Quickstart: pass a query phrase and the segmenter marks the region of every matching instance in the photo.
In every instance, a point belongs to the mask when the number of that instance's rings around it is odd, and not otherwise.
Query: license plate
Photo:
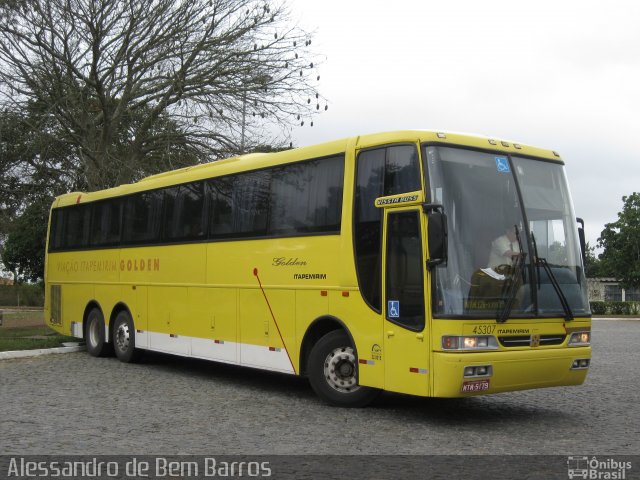
[[[461,390],[462,393],[475,392],[484,391],[489,389],[489,379],[482,379],[484,380],[465,381],[463,382]]]

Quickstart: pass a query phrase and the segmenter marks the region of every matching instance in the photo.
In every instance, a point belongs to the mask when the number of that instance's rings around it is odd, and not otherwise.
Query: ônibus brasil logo
[[[632,466],[631,461],[622,461],[610,458],[602,460],[594,456],[590,458],[587,456],[569,456],[567,460],[568,475],[569,479],[579,478],[587,480],[625,480],[627,477],[627,470],[631,470]]]

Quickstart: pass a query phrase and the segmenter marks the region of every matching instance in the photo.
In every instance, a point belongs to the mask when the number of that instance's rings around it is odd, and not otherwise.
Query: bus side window
[[[344,157],[333,157],[323,159],[291,164],[275,169],[271,179],[271,184],[268,235],[317,233],[322,232],[336,232],[340,231],[342,204],[344,163]]]
[[[251,171],[226,177],[213,178],[206,183],[209,199],[209,238],[251,238],[290,235],[302,235],[312,233],[335,233],[340,232],[344,175],[344,155],[310,160],[257,171]]]
[[[64,209],[53,209],[51,215],[51,231],[49,239],[49,251],[54,251],[62,248],[63,238],[64,213]]]
[[[149,244],[159,242],[160,224],[162,204],[163,192],[159,190],[140,193],[129,196],[126,200],[126,206],[124,214],[123,239],[123,243],[134,244]]]
[[[399,145],[387,148],[387,152],[385,169],[384,192],[385,196],[420,190],[421,186],[420,181],[420,173],[417,150],[414,145]]]
[[[205,206],[204,185],[202,181],[171,188],[165,189],[164,204],[163,227],[163,238],[170,241],[175,240],[196,240],[204,238],[205,234],[206,218]]]
[[[180,187],[180,223],[183,228],[183,234],[184,238],[193,239],[200,239],[204,237],[206,228],[206,205],[204,191],[204,185],[201,181],[189,184]]]
[[[66,209],[64,232],[64,238],[63,248],[82,248],[87,247],[89,242],[90,220],[90,204],[76,205]]]
[[[383,196],[384,188],[384,173],[385,149],[377,149],[361,153],[358,158],[355,199],[354,226],[354,241],[357,271],[361,293],[368,304],[374,309],[379,311],[381,306],[380,282],[381,274],[381,218],[382,210],[375,207],[374,203],[376,198]]]
[[[233,208],[233,229],[235,234],[239,237],[250,237],[265,236],[267,232],[268,212],[269,205],[271,170],[262,170],[243,173],[234,177],[233,190],[233,198],[232,202]]]
[[[207,182],[207,186],[210,206],[209,213],[209,238],[225,238],[233,236],[232,197],[233,177],[218,177]]]
[[[122,209],[122,202],[120,198],[113,198],[113,199],[92,203],[91,234],[90,242],[92,246],[110,246],[118,244],[120,240],[121,219]]]

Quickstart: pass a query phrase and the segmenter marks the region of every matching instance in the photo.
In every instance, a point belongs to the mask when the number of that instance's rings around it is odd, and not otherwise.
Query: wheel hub
[[[92,347],[94,347],[98,345],[100,336],[100,332],[99,330],[101,326],[99,321],[94,320],[90,322],[89,329],[89,341]]]
[[[117,327],[115,335],[115,342],[119,350],[123,352],[127,350],[129,346],[130,338],[129,326],[125,323],[121,323]]]
[[[324,375],[327,382],[333,389],[342,393],[353,392],[360,388],[357,384],[356,365],[356,359],[353,348],[349,347],[340,347],[332,351],[326,358],[324,366]]]

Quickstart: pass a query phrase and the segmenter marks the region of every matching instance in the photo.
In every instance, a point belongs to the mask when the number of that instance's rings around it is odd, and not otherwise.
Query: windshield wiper
[[[537,268],[538,284],[538,289],[541,289],[541,282],[539,270],[539,267],[542,266],[550,281],[560,301],[562,307],[565,313],[565,319],[569,321],[574,319],[574,315],[565,295],[561,288],[553,271],[545,258],[538,256],[537,246],[533,232],[531,234],[534,251],[535,264]]]
[[[513,307],[520,284],[519,279],[525,280],[525,261],[526,253],[523,252],[523,247],[520,234],[517,225],[514,225],[514,230],[518,243],[519,249],[519,253],[516,258],[512,259],[511,274],[510,282],[505,283],[507,295],[501,295],[501,300],[505,300],[504,308],[497,313],[496,320],[499,323],[504,323],[508,318]],[[503,289],[504,294],[505,289]]]

